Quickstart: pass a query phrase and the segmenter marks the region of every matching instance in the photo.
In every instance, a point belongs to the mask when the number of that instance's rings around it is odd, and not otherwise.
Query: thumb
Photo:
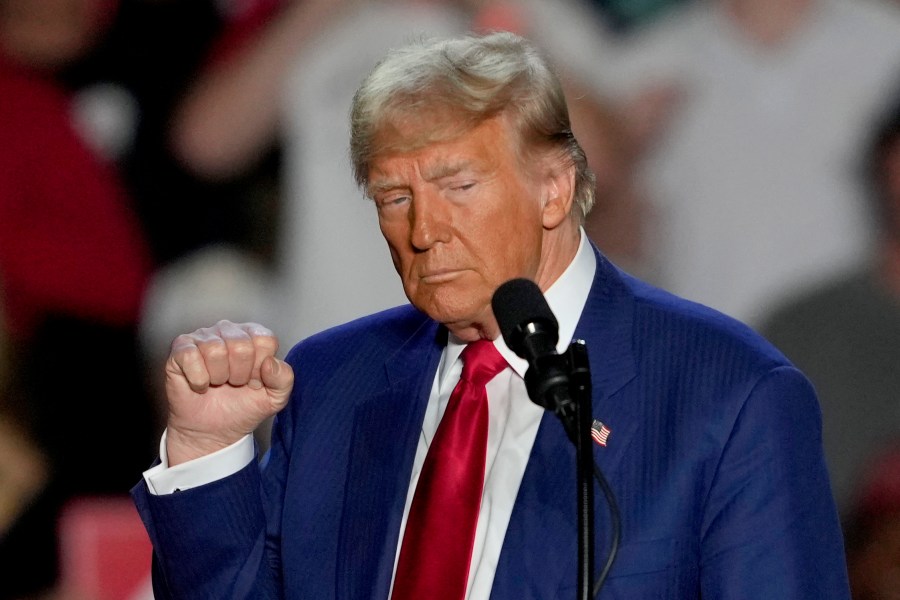
[[[263,384],[279,410],[286,404],[292,388],[294,379],[294,374],[291,366],[287,363],[273,356],[269,356],[264,360],[260,366],[260,376]]]

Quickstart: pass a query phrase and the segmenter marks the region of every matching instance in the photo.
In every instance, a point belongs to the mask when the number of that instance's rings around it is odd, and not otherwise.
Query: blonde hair
[[[450,39],[419,41],[393,51],[380,61],[359,87],[352,103],[350,152],[355,181],[362,187],[367,186],[369,161],[387,148],[379,136],[392,126],[428,115],[432,128],[405,142],[413,146],[425,145],[448,132],[460,133],[460,126],[471,128],[490,118],[504,114],[510,116],[519,136],[521,150],[526,151],[557,151],[562,159],[575,167],[575,199],[582,221],[594,203],[594,177],[587,165],[586,155],[572,133],[566,102],[561,84],[545,58],[524,38],[508,32],[498,32],[485,35],[472,34]]]

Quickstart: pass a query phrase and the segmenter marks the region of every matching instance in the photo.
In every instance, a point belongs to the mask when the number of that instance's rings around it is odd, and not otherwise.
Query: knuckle
[[[186,349],[194,346],[194,338],[189,334],[180,334],[173,339],[170,345],[171,352],[174,353],[183,351]]]
[[[258,323],[253,322],[243,323],[242,328],[246,333],[252,337],[263,336],[274,336],[274,333],[268,328]]]
[[[278,349],[279,344],[277,338],[272,335],[258,335],[253,338],[254,344],[257,348],[263,351],[267,354],[274,354]]]
[[[202,327],[204,328],[199,328],[192,333],[191,335],[201,340],[206,340],[211,339],[217,337],[217,331],[215,327]]]
[[[228,348],[224,341],[220,339],[213,339],[215,340],[210,340],[204,343],[202,347],[202,354],[209,360],[220,360],[226,358],[228,354]]]
[[[255,351],[253,344],[249,340],[232,340],[228,343],[230,356],[239,360],[251,359]]]

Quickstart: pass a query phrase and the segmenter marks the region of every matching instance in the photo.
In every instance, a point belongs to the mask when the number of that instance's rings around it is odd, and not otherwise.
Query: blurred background
[[[405,300],[371,206],[351,180],[347,114],[355,87],[387,49],[422,36],[505,29],[527,36],[544,49],[564,78],[574,130],[597,177],[597,204],[584,225],[589,237],[620,267],[659,286],[737,317],[763,333],[811,378],[820,396],[826,457],[844,526],[854,599],[900,598],[900,3],[895,0],[0,0],[0,600],[148,600],[150,547],[127,493],[156,457],[163,425],[162,366],[174,336],[224,319],[261,321],[279,333],[283,353],[305,335]],[[257,440],[265,448],[268,433],[263,426]]]

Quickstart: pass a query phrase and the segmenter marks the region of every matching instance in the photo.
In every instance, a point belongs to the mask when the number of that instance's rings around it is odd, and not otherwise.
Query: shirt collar
[[[583,229],[581,229],[579,247],[574,258],[559,277],[544,294],[547,301],[558,322],[559,328],[559,339],[556,352],[563,353],[571,342],[590,290],[596,269],[596,258]],[[465,343],[451,333],[448,337],[448,341],[440,370],[440,378],[442,381],[465,347]],[[527,361],[514,353],[500,336],[494,342],[497,349],[515,371],[523,378],[528,366]]]

